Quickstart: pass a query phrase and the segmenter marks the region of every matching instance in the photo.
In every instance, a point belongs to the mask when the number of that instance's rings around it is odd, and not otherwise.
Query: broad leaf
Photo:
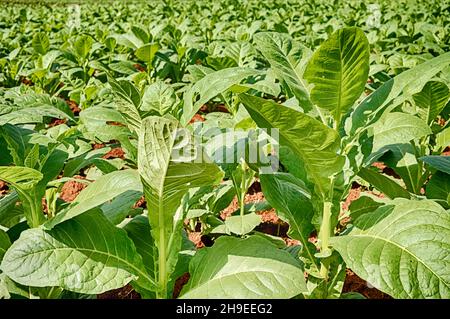
[[[420,64],[419,65],[400,74],[386,82],[373,93],[366,97],[354,111],[346,124],[346,129],[347,135],[353,136],[358,131],[364,130],[370,125],[376,122],[386,111],[390,111],[396,106],[402,103],[413,94],[420,92],[425,84],[437,74],[450,64],[450,52],[449,52]]]
[[[276,173],[274,174],[264,174],[260,175],[260,179],[262,190],[266,199],[277,211],[277,215],[283,220],[289,224],[289,230],[288,235],[292,238],[300,241],[303,246],[303,255],[312,263],[318,266],[317,259],[313,256],[316,252],[315,247],[307,240],[314,229],[312,222],[311,222],[314,214],[313,207],[310,200],[311,197],[310,192],[302,181],[290,174],[286,173]]]
[[[450,156],[442,156],[432,155],[430,156],[426,156],[419,158],[422,161],[426,163],[432,167],[438,170],[447,174],[450,174]]]
[[[432,133],[431,130],[425,121],[414,116],[407,114],[395,112],[396,113],[391,113],[379,120],[373,127],[373,152],[377,151],[383,146],[402,143],[409,143],[411,140],[423,137]]]
[[[328,196],[330,189],[332,176],[340,172],[344,163],[344,158],[336,153],[339,148],[340,140],[337,133],[317,120],[293,109],[283,106],[271,101],[245,94],[242,94],[238,96],[253,119],[257,123],[259,127],[271,129],[278,129],[281,144],[289,146],[292,151],[303,160],[309,179],[313,182],[322,196]]]
[[[303,77],[303,73],[306,59],[308,59],[312,53],[309,49],[297,43],[287,34],[272,32],[263,32],[255,34],[254,40],[258,49],[269,62],[275,75],[284,85],[288,96],[295,96],[298,100],[301,107],[307,112],[312,109],[312,105],[307,86]]]
[[[324,42],[314,54],[307,65],[304,76],[307,81],[315,86],[311,89],[311,100],[321,108],[328,110],[333,115],[337,128],[340,124],[342,115],[346,114],[363,92],[367,81],[369,69],[369,45],[363,31],[355,27],[340,29],[334,33]]]
[[[260,71],[255,70],[248,68],[238,68],[230,68],[207,74],[190,88],[184,95],[184,107],[181,122],[182,125],[186,125],[197,112],[201,106],[216,96],[231,88],[233,85],[238,84],[247,77],[260,74]]]
[[[225,225],[228,230],[233,233],[238,235],[242,235],[246,234],[250,232],[257,226],[261,223],[261,217],[256,214],[251,212],[242,216],[236,215],[228,217],[225,221]]]
[[[81,215],[58,225],[50,231],[37,228],[24,231],[19,239],[15,241],[5,255],[1,264],[1,270],[12,279],[20,284],[38,287],[55,286],[80,293],[97,294],[113,289],[122,287],[132,280],[138,280],[149,287],[154,287],[153,281],[148,275],[143,265],[141,257],[137,253],[133,244],[124,231],[115,227],[98,211],[93,211],[88,214]]]
[[[160,258],[159,265],[166,265],[163,274],[159,280],[167,283],[168,279],[176,264],[181,243],[181,229],[183,216],[179,208],[183,197],[190,188],[205,186],[219,183],[224,175],[217,166],[208,159],[201,149],[197,148],[188,131],[180,128],[178,121],[174,119],[149,116],[143,120],[139,136],[138,168],[144,188],[145,197],[147,201],[148,213],[152,236],[158,249]]]
[[[135,53],[137,58],[147,63],[151,63],[153,60],[157,51],[159,50],[159,45],[157,44],[147,44],[143,46],[138,48]]]
[[[161,81],[157,81],[146,88],[144,94],[142,98],[142,103],[140,107],[140,111],[152,112],[161,115],[161,116],[171,111],[176,105],[177,101],[177,97],[173,88],[169,85]]]
[[[426,197],[431,199],[438,200],[440,204],[447,209],[450,208],[450,175],[438,171],[434,174],[428,182],[426,186]]]
[[[372,169],[368,168],[361,168],[358,174],[359,176],[368,182],[381,192],[387,196],[392,199],[399,197],[406,198],[410,198],[411,196],[409,192],[396,182],[388,177],[381,174]]]
[[[441,298],[445,299],[450,297],[450,270],[448,266],[450,253],[450,215],[442,207],[431,201],[396,200],[388,209],[381,207],[372,213],[366,214],[359,218],[355,226],[348,235],[331,238],[331,242],[334,248],[341,254],[347,265],[351,269],[360,277],[367,280],[370,284],[396,298]]]
[[[450,92],[448,87],[445,83],[434,81],[430,81],[423,87],[422,91],[418,93],[413,95],[414,102],[418,108],[418,112],[419,116],[429,124],[431,124],[441,112],[444,108],[450,97]]]
[[[287,252],[279,249],[269,241],[259,236],[252,236],[246,239],[241,239],[230,237],[221,237],[217,240],[212,248],[206,248],[199,251],[190,264],[190,279],[188,283],[183,289],[181,298],[185,299],[212,298],[239,298],[243,299],[260,298],[291,298],[307,291],[302,269],[298,265],[297,261]]]
[[[362,194],[359,198],[351,202],[349,206],[350,217],[354,220],[363,215],[372,212],[384,204],[383,200],[380,199],[372,195],[368,194]]]
[[[49,49],[50,45],[49,43],[49,39],[46,33],[42,32],[40,32],[35,34],[32,40],[32,46],[35,52],[42,55],[46,54]]]
[[[139,179],[139,176],[135,170],[121,170],[105,175],[97,179],[96,181],[80,192],[75,201],[69,208],[69,209],[58,214],[52,219],[45,223],[45,228],[50,229],[62,222],[84,213],[98,206],[119,196],[127,196],[131,193],[135,196],[136,191],[142,193],[142,185]]]

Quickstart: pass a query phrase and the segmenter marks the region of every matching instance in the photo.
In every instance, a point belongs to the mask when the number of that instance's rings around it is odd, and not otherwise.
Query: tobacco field
[[[206,299],[210,298],[385,299],[450,299],[450,1],[371,1],[283,0],[163,1],[133,2],[10,1],[0,3],[0,298],[61,299],[85,298]]]

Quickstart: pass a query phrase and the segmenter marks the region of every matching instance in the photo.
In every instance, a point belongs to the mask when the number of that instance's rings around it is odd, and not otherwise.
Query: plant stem
[[[321,253],[324,254],[330,251],[329,242],[331,231],[330,227],[331,217],[331,211],[332,203],[325,200],[323,208],[323,212],[322,223],[320,231]],[[328,266],[325,262],[321,262],[321,266],[320,273],[326,281],[328,278]]]
[[[159,236],[158,267],[159,272],[158,275],[158,281],[161,291],[157,293],[157,299],[163,299],[167,298],[167,286],[166,263],[166,245],[165,230],[164,223],[165,225],[162,201],[159,201],[159,221],[160,231]]]

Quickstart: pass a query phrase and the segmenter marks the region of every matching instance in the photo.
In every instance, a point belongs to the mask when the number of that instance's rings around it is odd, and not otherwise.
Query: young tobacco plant
[[[262,128],[278,128],[281,145],[287,146],[296,157],[303,174],[278,173],[261,176],[262,189],[268,201],[290,225],[290,236],[302,242],[303,248],[300,255],[308,272],[309,297],[339,297],[346,266],[377,288],[397,298],[448,298],[450,294],[449,270],[446,264],[450,255],[448,250],[450,217],[444,207],[415,193],[413,188],[406,190],[395,182],[368,168],[376,158],[401,144],[423,139],[432,133],[427,122],[413,115],[397,112],[397,108],[417,95],[428,82],[450,64],[450,53],[431,59],[389,80],[370,95],[360,101],[369,73],[369,46],[363,32],[355,27],[336,30],[304,64],[303,56],[308,52],[292,41],[287,35],[275,33],[260,33],[254,36],[256,45],[275,70],[287,93],[298,98],[299,107],[290,107],[244,93],[238,97],[254,121]],[[335,236],[342,201],[346,198],[350,185],[357,175],[382,191],[391,199],[355,219],[346,232]],[[319,231],[317,248],[307,241],[313,229]],[[444,105],[448,100],[448,94],[443,95]],[[434,102],[425,96],[425,104]],[[442,167],[444,159],[434,165]],[[433,119],[441,112],[433,111]],[[281,163],[285,160],[280,154]]]

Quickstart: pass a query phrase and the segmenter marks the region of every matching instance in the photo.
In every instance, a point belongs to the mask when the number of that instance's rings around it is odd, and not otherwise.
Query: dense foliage
[[[130,284],[143,298],[363,298],[362,294],[343,292],[346,268],[393,298],[450,298],[450,157],[446,155],[450,144],[450,1],[379,1],[372,4],[358,1],[223,1],[174,1],[82,3],[0,4],[0,298],[89,298]],[[271,211],[289,227],[287,233],[263,231],[262,212]],[[187,238],[194,233],[202,236],[208,247],[199,249]],[[249,189],[260,187],[263,200],[248,202]],[[189,272],[189,279],[180,292],[174,288]],[[71,199],[66,193],[68,186],[77,187]],[[222,154],[232,155],[223,162]]]

